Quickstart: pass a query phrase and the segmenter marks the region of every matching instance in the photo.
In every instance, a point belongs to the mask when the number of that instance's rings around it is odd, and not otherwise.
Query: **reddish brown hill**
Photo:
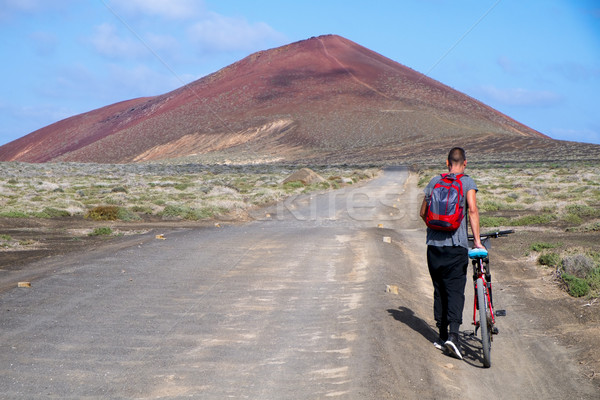
[[[469,97],[402,65],[339,36],[329,35],[310,39],[254,54],[217,72],[167,94],[125,101],[69,118],[43,128],[0,148],[0,160],[33,162],[64,161],[113,163],[131,162],[216,153],[240,159],[265,159],[339,161],[359,161],[401,158],[443,149],[451,143],[478,143],[490,151],[504,145],[514,149],[514,143],[531,147],[543,147],[554,141]]]

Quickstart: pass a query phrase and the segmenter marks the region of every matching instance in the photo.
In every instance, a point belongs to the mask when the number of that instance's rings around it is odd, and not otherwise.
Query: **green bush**
[[[137,214],[132,211],[125,208],[120,207],[118,210],[117,214],[117,218],[120,220],[125,221],[136,221],[141,219]]]
[[[480,211],[485,212],[493,211],[497,211],[502,209],[506,207],[502,204],[495,201],[483,201],[478,207]]]
[[[570,227],[566,229],[566,231],[571,232],[585,232],[600,231],[600,222],[592,222],[594,223],[587,224],[582,226]]]
[[[84,217],[85,218],[98,221],[113,221],[119,219],[119,207],[111,205],[106,206],[97,206],[87,212]]]
[[[191,212],[191,208],[179,205],[167,205],[160,214],[162,216],[168,218],[184,218]]]
[[[592,207],[585,205],[576,204],[566,205],[565,210],[567,213],[576,215],[582,218],[592,218],[600,216],[600,208]]]
[[[532,244],[531,243],[530,248],[532,251],[541,252],[542,250],[554,248],[561,246],[563,244],[558,244],[543,242],[536,242]]]
[[[167,205],[160,215],[165,218],[180,218],[190,220],[197,220],[213,218],[217,215],[224,214],[228,211],[226,208],[222,207],[211,206],[198,208],[198,209],[185,206],[175,205]]]
[[[111,228],[109,227],[96,227],[92,232],[87,235],[90,236],[104,236],[111,235],[113,232]]]
[[[554,267],[558,266],[561,262],[561,258],[559,254],[551,252],[550,253],[546,253],[539,256],[538,259],[538,263],[542,265],[545,265]]]
[[[0,217],[15,218],[27,218],[30,216],[29,215],[21,211],[10,211],[8,212],[4,212],[0,213]]]
[[[569,213],[563,217],[563,221],[564,221],[569,224],[575,225],[579,225],[583,223],[583,222],[582,218],[578,215],[577,214]]]
[[[291,182],[288,182],[282,185],[285,190],[291,191],[298,188],[302,188],[305,186],[303,182],[299,181],[295,181]]]
[[[66,210],[53,208],[51,207],[48,207],[44,208],[43,213],[47,215],[51,218],[62,217],[67,217],[71,216],[70,212]]]
[[[600,267],[594,270],[588,275],[586,279],[590,287],[592,293],[591,294],[596,297],[600,295]]]
[[[571,296],[576,297],[582,297],[588,295],[590,292],[590,286],[586,280],[577,277],[566,273],[563,273],[561,277],[567,286],[568,291]]]
[[[483,227],[493,227],[506,226],[508,222],[508,219],[504,217],[493,217],[482,215],[480,217],[480,226]]]
[[[152,213],[152,208],[148,206],[143,206],[135,205],[137,206],[133,206],[130,208],[131,212],[137,213],[141,213],[149,215],[153,214]]]
[[[510,223],[511,226],[524,226],[533,225],[546,224],[551,222],[555,220],[555,216],[551,214],[543,214],[539,215],[530,215],[511,220]]]

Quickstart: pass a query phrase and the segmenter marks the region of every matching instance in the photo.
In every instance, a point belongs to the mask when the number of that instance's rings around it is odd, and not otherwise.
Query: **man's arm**
[[[474,238],[474,246],[477,248],[486,248],[481,244],[480,231],[479,212],[478,212],[476,196],[476,190],[472,189],[467,192],[467,201],[469,217],[471,228]]]

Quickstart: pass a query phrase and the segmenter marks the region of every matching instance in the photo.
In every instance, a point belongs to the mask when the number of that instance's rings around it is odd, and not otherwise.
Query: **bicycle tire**
[[[483,365],[487,368],[491,367],[491,334],[488,323],[488,303],[485,288],[485,284],[482,278],[477,278],[477,294],[479,310],[480,327],[483,351]]]

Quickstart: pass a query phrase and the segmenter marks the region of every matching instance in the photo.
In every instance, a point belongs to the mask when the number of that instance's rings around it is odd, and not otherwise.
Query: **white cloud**
[[[148,51],[140,40],[130,38],[125,39],[118,36],[117,29],[113,24],[105,23],[95,27],[94,31],[94,35],[91,39],[91,42],[97,52],[104,56],[112,58],[135,58],[143,55],[147,55]]]
[[[252,24],[243,18],[227,17],[212,13],[205,19],[196,23],[188,29],[189,40],[197,46],[201,52],[240,51],[251,51],[263,48],[265,45],[275,43],[279,44],[286,39],[284,36],[276,31],[267,24],[262,22]]]
[[[112,7],[114,6],[117,11],[121,11],[131,16],[142,14],[144,15],[157,16],[169,19],[189,19],[194,18],[201,14],[204,9],[203,1],[197,0],[114,0],[107,3]]]
[[[486,97],[504,105],[515,106],[549,106],[557,104],[563,100],[561,95],[552,91],[542,90],[531,90],[520,88],[515,88],[501,89],[490,85],[488,85],[479,87],[478,91]]]
[[[106,90],[107,95],[118,98],[119,100],[128,99],[141,96],[153,96],[165,93],[175,89],[188,83],[185,79],[189,78],[189,76],[178,76],[172,73],[162,73],[152,69],[144,65],[139,65],[132,68],[125,68],[119,65],[110,65],[108,68],[109,75]]]

